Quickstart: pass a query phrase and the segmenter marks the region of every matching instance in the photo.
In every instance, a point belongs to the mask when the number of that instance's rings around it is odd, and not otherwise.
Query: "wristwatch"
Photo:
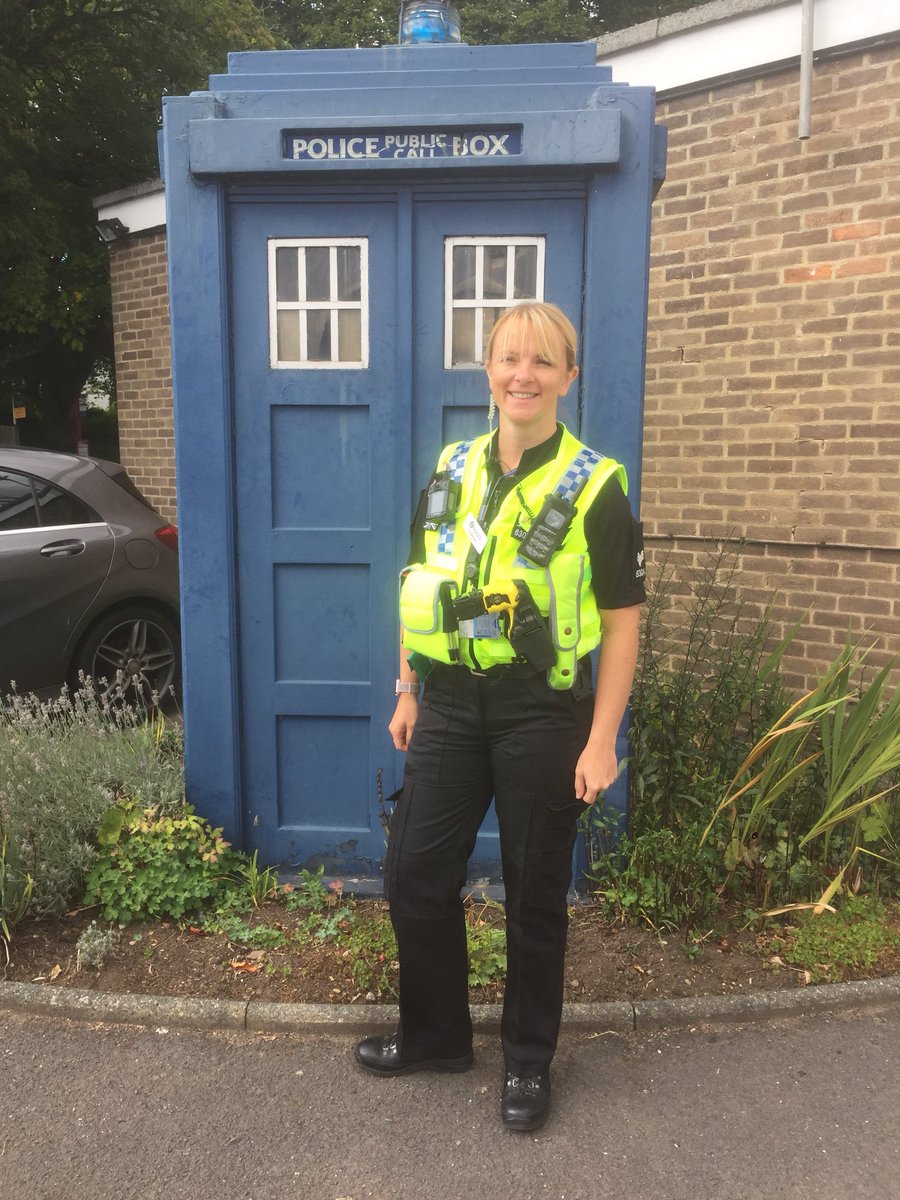
[[[414,695],[418,694],[420,686],[418,682],[407,682],[397,679],[395,683],[395,695],[399,695],[405,693],[409,693]]]

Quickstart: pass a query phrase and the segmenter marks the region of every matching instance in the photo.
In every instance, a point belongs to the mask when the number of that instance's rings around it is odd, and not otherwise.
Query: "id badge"
[[[487,543],[487,535],[479,523],[474,514],[469,514],[463,522],[463,527],[472,545],[479,554],[482,553]]]

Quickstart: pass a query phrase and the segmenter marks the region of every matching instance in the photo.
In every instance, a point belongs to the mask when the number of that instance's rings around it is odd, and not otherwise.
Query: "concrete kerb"
[[[217,1000],[116,993],[21,983],[0,983],[0,1010],[104,1023],[118,1023],[151,1027],[187,1027],[207,1030],[260,1032],[368,1034],[396,1029],[399,1009],[392,1005],[299,1004]],[[563,1028],[588,1032],[643,1033],[717,1023],[733,1024],[900,1005],[900,975],[857,982],[723,996],[704,996],[652,1001],[565,1004],[563,1016]],[[498,1005],[474,1005],[471,1012],[476,1030],[492,1033],[499,1029],[501,1009]]]

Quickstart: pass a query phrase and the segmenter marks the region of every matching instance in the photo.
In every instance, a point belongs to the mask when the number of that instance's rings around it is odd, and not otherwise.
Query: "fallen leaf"
[[[259,963],[253,963],[245,961],[232,961],[229,965],[235,972],[250,973],[257,973],[260,969]]]
[[[772,955],[768,961],[774,965],[781,967],[785,966],[785,964],[781,958],[777,955]]]
[[[207,937],[212,936],[209,931],[196,926],[189,926],[187,930],[188,933],[196,936]]]
[[[56,963],[49,973],[48,977],[51,981],[56,979],[61,973],[62,969],[60,965]]]

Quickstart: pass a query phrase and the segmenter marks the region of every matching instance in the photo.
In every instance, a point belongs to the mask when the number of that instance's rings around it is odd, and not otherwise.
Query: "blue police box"
[[[411,513],[443,444],[486,430],[488,388],[481,362],[486,335],[498,311],[524,297],[555,301],[581,326],[581,374],[561,416],[584,441],[626,463],[633,507],[639,496],[650,205],[665,162],[664,129],[654,125],[653,89],[614,84],[591,43],[481,47],[456,44],[232,54],[227,75],[210,77],[208,92],[165,99],[161,145],[167,201],[183,603],[186,786],[189,799],[234,842],[269,864],[318,865],[347,874],[377,875],[386,847],[380,800],[399,785],[403,765],[387,734],[398,660],[398,574],[407,556]],[[472,861],[478,878],[500,871],[496,827],[490,815]]]

